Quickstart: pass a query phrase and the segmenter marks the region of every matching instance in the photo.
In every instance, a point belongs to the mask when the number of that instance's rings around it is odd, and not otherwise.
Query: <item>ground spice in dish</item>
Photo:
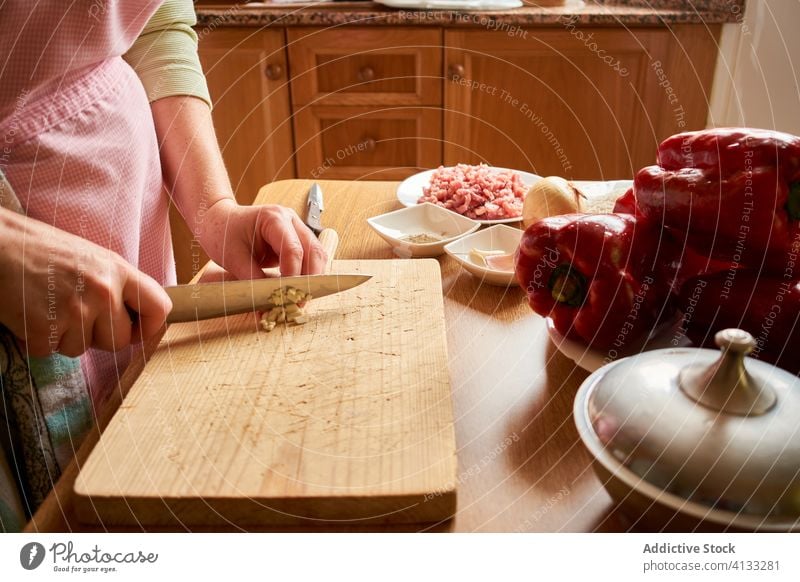
[[[415,234],[406,235],[400,239],[406,241],[416,244],[425,244],[438,242],[444,239],[439,236],[433,234],[427,233],[419,233]]]

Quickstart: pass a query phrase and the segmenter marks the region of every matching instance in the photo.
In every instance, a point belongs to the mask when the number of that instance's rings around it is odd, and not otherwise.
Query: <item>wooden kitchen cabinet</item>
[[[353,26],[268,28],[226,27],[201,30],[200,53],[215,106],[212,116],[239,202],[249,203],[262,185],[283,178],[394,180],[443,164],[486,162],[492,165],[576,179],[630,179],[638,169],[654,162],[657,143],[676,132],[705,128],[720,25],[672,25],[668,27],[576,27],[565,25],[519,28],[515,34],[476,28],[409,26]],[[173,215],[173,237],[180,281],[187,281],[206,259],[188,229]]]
[[[212,115],[217,136],[237,199],[241,204],[250,204],[262,186],[273,181],[295,177],[288,72],[284,29],[257,29],[218,28],[200,30],[199,55],[207,80],[213,104]],[[187,282],[207,260],[190,230],[173,207],[171,217],[174,249],[179,282]]]
[[[401,179],[419,171],[440,165],[442,150],[442,30],[411,27],[379,28],[324,28],[290,29],[288,35],[298,177],[336,179]]]
[[[498,32],[456,29],[445,31],[444,164],[485,162],[493,165],[577,179],[606,179],[629,178],[641,167],[654,163],[657,143],[676,132],[705,128],[719,27],[675,26],[667,28],[620,29],[592,28],[527,29],[525,38]]]
[[[369,107],[322,106],[301,108],[294,117],[297,143],[297,162],[299,175],[313,179],[341,179],[396,180],[439,165],[441,161],[442,121],[440,107]]]

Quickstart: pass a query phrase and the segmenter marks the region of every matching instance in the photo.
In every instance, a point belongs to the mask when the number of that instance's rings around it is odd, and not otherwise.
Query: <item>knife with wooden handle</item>
[[[313,183],[307,195],[305,224],[319,237],[323,230],[321,218],[324,207],[323,194],[320,186],[316,183]]]
[[[324,274],[329,274],[331,270],[333,259],[338,246],[339,240],[338,234],[334,229],[326,228],[319,233],[319,240],[323,248],[326,252],[327,260],[324,270]]]
[[[334,256],[338,245],[339,239],[338,234],[334,229],[322,227],[322,214],[324,207],[323,193],[321,187],[315,182],[309,190],[307,197],[305,223],[308,228],[317,235],[319,240],[326,252],[327,256],[327,262],[323,273],[330,273]]]
[[[273,292],[286,287],[292,287],[318,298],[348,290],[369,280],[372,275],[354,274],[333,274],[329,275],[309,275],[289,277],[275,277],[262,279],[173,286],[164,288],[174,304],[167,318],[167,323],[194,321],[258,311],[266,311],[275,306],[271,299]]]
[[[165,290],[172,300],[173,308],[166,319],[168,323],[204,320],[219,317],[257,311],[265,311],[275,306],[271,299],[274,292],[284,287],[292,287],[318,298],[347,290],[359,285],[370,279],[372,275],[356,274],[329,274],[335,252],[338,246],[339,238],[335,230],[321,227],[320,218],[322,208],[321,191],[315,183],[316,188],[314,205],[310,204],[310,210],[317,209],[314,213],[316,221],[314,230],[327,254],[327,261],[324,274],[287,277],[274,277],[263,279],[190,284],[166,287]]]

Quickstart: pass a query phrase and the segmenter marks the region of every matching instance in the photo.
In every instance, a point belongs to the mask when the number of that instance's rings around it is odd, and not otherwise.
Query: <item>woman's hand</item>
[[[46,356],[56,351],[75,358],[91,346],[114,352],[151,337],[161,328],[172,306],[169,297],[157,282],[136,269],[117,254],[76,236],[9,211],[0,209],[0,296],[0,321],[16,336],[25,342],[30,356]],[[126,304],[139,314],[136,322],[132,323],[126,308]]]
[[[293,210],[277,205],[251,206],[241,206],[231,199],[221,199],[211,206],[198,221],[201,225],[198,233],[200,243],[211,258],[238,279],[263,278],[262,268],[279,266],[282,276],[323,273],[326,262],[325,252],[313,232],[304,224]]]
[[[292,210],[277,205],[257,206],[241,206],[236,203],[216,139],[209,107],[200,99],[189,96],[171,96],[154,101],[151,106],[159,143],[164,179],[178,209],[204,249],[213,260],[239,280],[264,277],[262,268],[279,266],[282,276],[322,273],[326,262],[325,253],[317,239]]]

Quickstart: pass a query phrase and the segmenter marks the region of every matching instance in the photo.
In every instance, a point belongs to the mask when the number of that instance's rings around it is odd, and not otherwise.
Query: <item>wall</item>
[[[797,31],[800,24],[800,0],[748,0],[744,16],[740,24],[727,24],[723,27],[708,120],[708,126],[745,126],[775,129],[800,135],[800,36]]]

